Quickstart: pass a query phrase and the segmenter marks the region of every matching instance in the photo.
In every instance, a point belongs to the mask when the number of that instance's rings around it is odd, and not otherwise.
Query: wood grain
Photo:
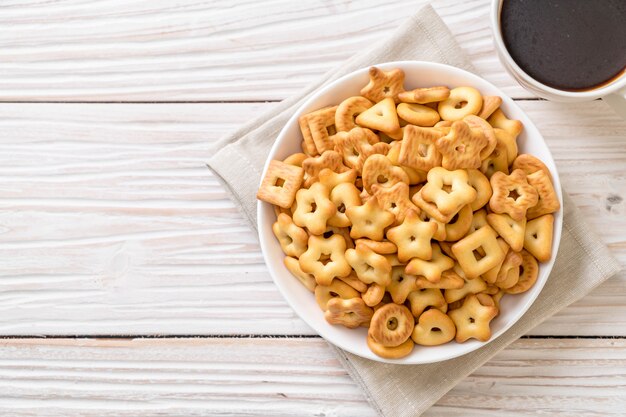
[[[146,334],[312,334],[311,330],[292,312],[274,286],[263,263],[256,239],[221,187],[204,166],[212,141],[275,104],[0,104],[0,257],[3,261],[0,284],[0,335]],[[564,104],[525,100],[520,103],[543,132],[555,156],[564,184],[593,227],[626,266],[626,179],[624,175],[626,123],[611,113],[604,103]],[[626,274],[621,274],[531,332],[542,335],[626,335]]]
[[[292,94],[331,68],[388,35],[409,15],[417,11],[420,3],[408,0],[381,3],[375,0],[329,0],[317,2],[269,1],[212,1],[182,0],[171,2],[109,0],[109,1],[74,0],[62,2],[29,1],[21,2],[4,1],[0,7],[0,101],[207,101],[280,100]],[[488,17],[490,0],[438,0],[433,4],[481,74],[513,97],[530,97],[503,69],[493,49]]]
[[[225,339],[107,340],[103,339],[17,340],[0,340],[0,414],[18,417],[56,415],[73,416],[161,416],[165,415],[210,416],[342,416],[367,417],[376,415],[326,343],[320,339]],[[423,416],[569,416],[620,416],[626,405],[626,340],[527,340],[518,340],[464,380]]]

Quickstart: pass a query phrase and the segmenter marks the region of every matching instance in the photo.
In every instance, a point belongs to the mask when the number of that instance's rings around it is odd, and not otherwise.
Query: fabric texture
[[[361,358],[333,346],[340,360],[353,378],[361,387],[372,406],[384,417],[415,417],[420,415],[460,381],[508,345],[552,315],[587,294],[598,285],[619,271],[619,265],[600,241],[588,228],[584,220],[567,195],[564,195],[564,217],[561,243],[555,264],[546,285],[533,305],[523,317],[505,333],[482,348],[464,356],[439,363],[420,365],[397,365],[380,363]],[[264,164],[275,138],[296,109],[311,93],[327,83],[357,69],[378,63],[397,60],[423,60],[444,63],[475,72],[450,32],[432,7],[426,6],[395,30],[391,36],[369,50],[356,55],[328,73],[296,95],[283,101],[267,112],[218,142],[207,165],[221,181],[252,226],[256,229],[256,193]]]

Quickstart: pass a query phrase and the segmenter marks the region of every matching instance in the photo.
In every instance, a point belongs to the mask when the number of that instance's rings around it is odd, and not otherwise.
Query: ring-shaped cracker
[[[375,341],[386,347],[394,347],[400,345],[409,339],[414,328],[414,318],[409,309],[403,305],[399,305],[394,303],[390,303],[377,310],[371,320],[368,334]]]
[[[409,338],[403,343],[398,346],[394,347],[387,347],[373,340],[368,334],[367,339],[367,344],[371,351],[378,356],[383,358],[390,359],[398,359],[404,357],[408,355],[412,352],[414,346],[414,342]]]
[[[442,119],[453,121],[460,120],[469,115],[477,115],[480,111],[483,104],[483,100],[482,96],[478,90],[472,87],[458,87],[451,90],[448,98],[438,103],[438,111]]]
[[[346,99],[339,104],[335,113],[335,125],[338,132],[343,131],[349,131],[356,126],[355,119],[359,114],[373,106],[372,102],[366,98],[361,96],[354,96]]]

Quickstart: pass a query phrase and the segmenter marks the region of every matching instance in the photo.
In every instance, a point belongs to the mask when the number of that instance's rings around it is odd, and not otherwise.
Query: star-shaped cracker
[[[476,197],[476,191],[469,183],[469,178],[466,171],[462,170],[458,170],[450,171],[441,167],[435,167],[429,171],[427,175],[428,181],[422,188],[419,193],[426,202],[434,203],[439,211],[445,215],[455,214],[464,206],[472,202]]]
[[[404,135],[400,147],[400,151],[398,160],[401,164],[418,170],[427,171],[434,167],[441,166],[442,156],[436,148],[435,144],[438,139],[444,136],[443,132],[437,129],[420,127],[411,125],[407,125],[404,129]]]
[[[404,74],[403,70],[397,68],[389,71],[384,71],[376,67],[370,67],[369,72],[370,81],[361,91],[361,95],[376,103],[386,98],[391,98],[397,103],[399,102],[398,98],[398,94],[405,91],[403,86],[405,74]]]
[[[413,258],[408,264],[405,269],[405,273],[413,275],[420,275],[432,282],[440,282],[443,271],[453,268],[455,263],[453,259],[448,257],[443,254],[438,244],[432,244],[432,256],[430,260],[425,260],[418,258]]]
[[[350,236],[354,239],[365,237],[378,241],[382,241],[384,233],[384,229],[392,224],[396,217],[391,213],[383,209],[379,204],[377,198],[370,198],[364,205],[358,206],[348,207],[345,212],[346,216],[350,219],[352,226]]]
[[[486,306],[481,304],[478,298],[473,293],[466,297],[462,307],[449,312],[448,315],[454,322],[457,330],[456,339],[457,343],[462,343],[470,338],[474,338],[482,341],[486,341],[491,337],[490,322],[498,313],[498,308],[493,305]]]
[[[367,284],[376,283],[384,287],[390,283],[391,275],[391,266],[388,260],[382,255],[376,253],[368,247],[364,245],[357,245],[355,249],[349,249],[345,251],[345,257],[347,261],[354,270],[361,281]]]
[[[422,222],[415,210],[408,210],[402,224],[392,228],[387,231],[387,238],[398,246],[398,258],[400,262],[407,262],[411,259],[416,257],[426,260],[430,260],[432,256],[432,247],[430,242],[437,229],[437,225],[432,222]]]
[[[391,282],[387,285],[386,290],[391,296],[394,303],[401,304],[405,302],[409,294],[416,290],[416,276],[409,275],[404,272],[404,267],[400,266],[392,267],[391,278]]]
[[[469,125],[463,121],[457,121],[452,124],[451,130],[447,135],[438,139],[436,143],[437,150],[442,154],[442,166],[447,169],[452,170],[467,168],[473,168],[478,169],[481,165],[481,152],[488,145],[488,141],[483,132],[477,129],[471,129]]]

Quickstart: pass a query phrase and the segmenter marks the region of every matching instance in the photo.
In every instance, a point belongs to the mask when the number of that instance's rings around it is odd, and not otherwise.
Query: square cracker
[[[302,183],[304,175],[304,170],[300,167],[288,164],[278,160],[272,160],[263,179],[257,195],[257,199],[285,208],[289,208],[293,203],[296,193],[299,189]]]

